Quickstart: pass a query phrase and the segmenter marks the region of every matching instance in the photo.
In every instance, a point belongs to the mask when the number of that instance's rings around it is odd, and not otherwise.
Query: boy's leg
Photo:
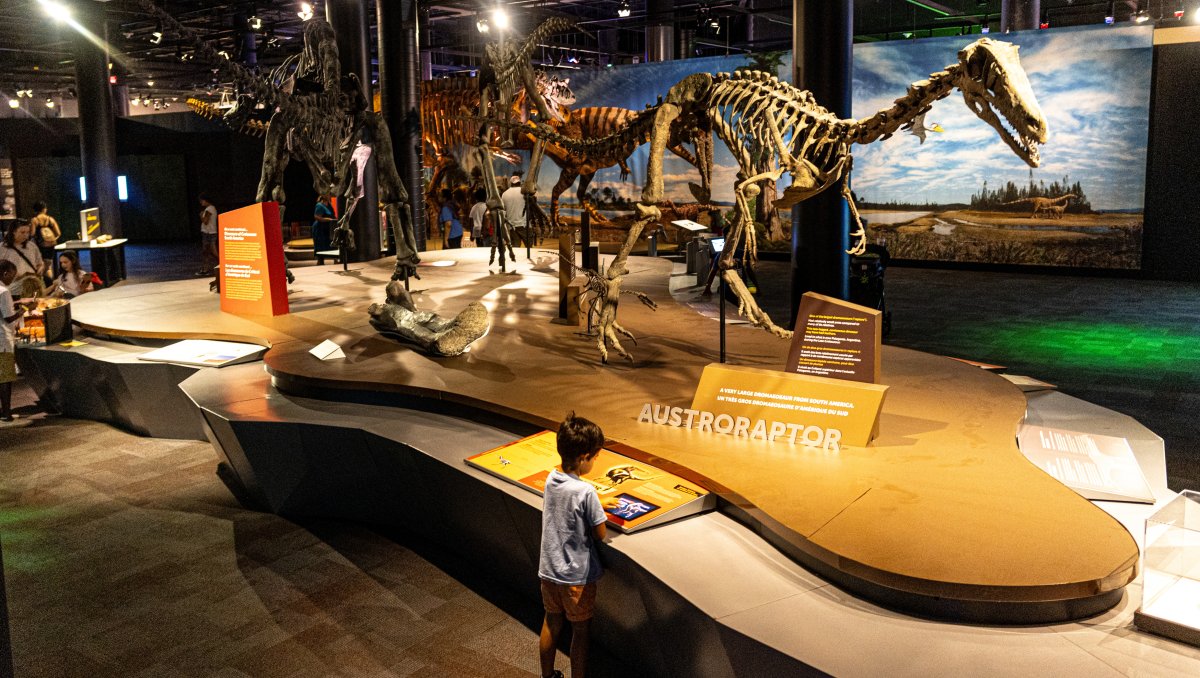
[[[554,665],[559,635],[562,628],[563,614],[546,612],[543,625],[539,639],[539,648],[541,675],[545,677],[551,677],[554,671]]]
[[[585,678],[589,645],[590,619],[581,621],[572,621],[572,636],[570,648],[570,654],[571,674],[572,678]]]

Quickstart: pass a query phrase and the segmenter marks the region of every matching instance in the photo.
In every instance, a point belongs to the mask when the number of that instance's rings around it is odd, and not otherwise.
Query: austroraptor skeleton
[[[619,253],[603,274],[595,274],[605,290],[600,305],[597,347],[606,362],[609,346],[632,361],[617,335],[633,337],[616,319],[627,258],[645,226],[661,217],[658,205],[664,198],[662,160],[674,121],[688,118],[699,130],[710,129],[728,146],[740,169],[735,189],[736,210],[719,265],[724,279],[739,300],[739,311],[755,325],[787,339],[792,332],[776,325],[760,307],[737,274],[734,259],[739,254],[752,265],[757,255],[750,201],[759,193],[758,182],[790,175],[791,183],[774,205],[787,208],[838,184],[855,224],[853,254],[863,252],[867,237],[849,188],[852,144],[866,144],[888,137],[957,88],[975,114],[993,127],[1013,151],[1032,167],[1039,164],[1037,145],[1047,141],[1046,123],[1019,61],[1016,46],[984,38],[959,51],[957,63],[914,84],[893,106],[864,119],[842,119],[820,106],[809,91],[798,89],[764,72],[694,74],[674,85],[653,112],[647,179],[637,209],[638,214]],[[583,153],[592,145],[614,143],[614,137],[576,143],[541,126],[535,134]],[[642,134],[634,123],[618,134]]]

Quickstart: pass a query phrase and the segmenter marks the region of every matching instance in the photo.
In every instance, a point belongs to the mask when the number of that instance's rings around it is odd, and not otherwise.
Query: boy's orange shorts
[[[596,594],[596,581],[583,585],[570,585],[547,581],[543,579],[541,583],[541,592],[545,609],[548,614],[565,614],[568,621],[575,622],[587,621],[593,617]]]

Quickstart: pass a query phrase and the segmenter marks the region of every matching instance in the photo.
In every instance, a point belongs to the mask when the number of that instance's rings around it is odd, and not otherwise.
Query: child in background
[[[13,422],[14,418],[11,410],[12,384],[16,381],[15,360],[15,337],[24,311],[16,306],[11,292],[8,287],[15,279],[17,272],[16,266],[10,261],[0,259],[0,426]]]
[[[572,624],[570,659],[572,678],[585,677],[591,619],[593,615],[597,580],[603,575],[596,545],[606,537],[606,518],[605,511],[593,485],[579,478],[590,471],[604,443],[604,433],[596,424],[571,412],[561,424],[557,434],[557,447],[562,466],[550,472],[545,485],[539,572],[541,591],[546,613],[539,641],[541,673],[545,678],[562,678],[564,674],[554,669],[555,653],[564,618]],[[608,508],[616,508],[617,499],[610,499]]]

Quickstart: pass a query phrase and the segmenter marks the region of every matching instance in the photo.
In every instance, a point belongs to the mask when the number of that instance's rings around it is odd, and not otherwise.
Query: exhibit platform
[[[523,258],[505,274],[488,271],[486,249],[433,252],[413,285],[417,307],[451,317],[472,301],[481,300],[490,312],[493,330],[462,357],[433,359],[378,335],[367,323],[367,305],[381,300],[392,266],[389,261],[353,265],[348,273],[332,267],[300,268],[291,292],[291,315],[248,319],[221,313],[204,280],[121,287],[83,296],[73,301],[73,318],[92,332],[143,337],[222,338],[270,346],[264,361],[278,392],[323,400],[386,403],[388,398],[417,399],[459,419],[496,418],[533,429],[553,428],[569,409],[601,423],[617,452],[664,468],[712,490],[722,499],[721,512],[824,579],[880,605],[932,617],[984,623],[1042,623],[1083,618],[1129,602],[1124,589],[1138,574],[1137,520],[1126,526],[1025,460],[1013,437],[1028,408],[1021,390],[992,373],[941,357],[885,346],[882,382],[890,387],[880,420],[880,436],[870,445],[827,452],[637,423],[644,402],[688,406],[704,366],[717,360],[719,324],[673,301],[668,289],[673,265],[660,259],[632,258],[626,288],[642,291],[660,304],[655,312],[629,299],[621,308],[620,322],[638,338],[634,364],[600,365],[594,339],[579,335],[580,329],[550,322],[558,308],[557,272],[548,266],[536,270]],[[729,362],[780,370],[789,344],[750,327],[729,327]],[[307,351],[326,339],[343,347],[346,358],[321,361]],[[255,468],[234,469],[251,494],[263,475]],[[1132,437],[1161,451],[1161,441],[1143,429]],[[1154,483],[1156,493],[1167,491],[1161,478]],[[647,539],[668,527],[644,532]]]

